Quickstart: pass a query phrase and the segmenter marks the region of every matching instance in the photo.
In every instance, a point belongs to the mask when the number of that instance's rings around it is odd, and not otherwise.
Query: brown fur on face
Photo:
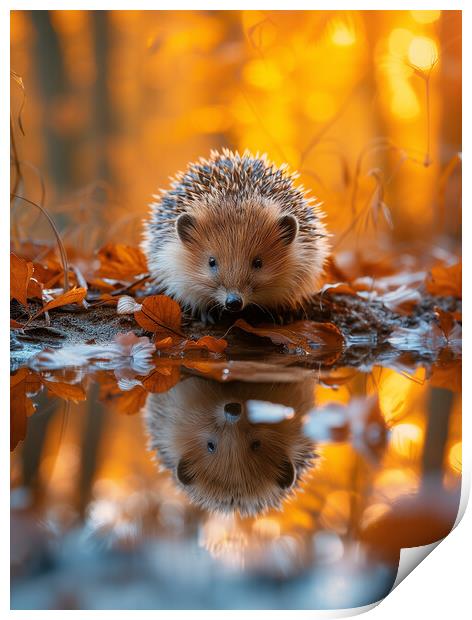
[[[278,207],[266,200],[254,198],[242,202],[239,206],[228,204],[215,207],[212,203],[194,206],[192,213],[179,216],[185,225],[177,225],[178,236],[182,245],[179,266],[184,273],[188,274],[187,289],[198,289],[203,306],[219,305],[224,306],[227,295],[231,293],[239,295],[243,302],[243,307],[252,304],[268,307],[274,306],[274,300],[281,306],[289,305],[299,285],[297,274],[304,266],[298,264],[299,259],[295,239],[298,231],[296,219],[289,215],[284,215]],[[211,256],[217,263],[213,269],[209,264]],[[253,265],[257,258],[260,262],[260,268]]]
[[[170,470],[193,502],[212,511],[237,511],[243,515],[257,514],[270,507],[279,507],[282,501],[297,485],[304,471],[314,459],[313,443],[303,435],[301,417],[313,404],[313,382],[274,384],[240,383],[220,384],[200,378],[192,377],[181,382],[164,394],[149,394],[145,410],[145,417],[151,448],[155,450],[161,463]],[[279,403],[293,408],[296,413],[294,417],[278,423],[253,424],[247,419],[247,400],[259,400]],[[233,419],[227,412],[235,408],[241,413]]]

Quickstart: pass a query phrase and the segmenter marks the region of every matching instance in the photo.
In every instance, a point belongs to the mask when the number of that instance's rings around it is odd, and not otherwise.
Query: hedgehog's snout
[[[235,312],[240,311],[243,307],[243,300],[241,296],[237,293],[233,292],[229,292],[226,297],[225,304],[225,308],[231,312]]]

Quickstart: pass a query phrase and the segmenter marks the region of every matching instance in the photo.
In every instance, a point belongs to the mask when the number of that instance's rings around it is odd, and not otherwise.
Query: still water
[[[19,370],[12,376],[13,409],[11,524],[11,606],[16,609],[224,609],[326,609],[365,606],[386,596],[395,582],[401,548],[425,545],[446,536],[453,526],[459,506],[461,474],[461,434],[460,361],[448,359],[419,363],[403,355],[384,365],[361,368],[309,369],[262,359],[238,362],[158,360],[145,371],[95,366],[83,368]]]

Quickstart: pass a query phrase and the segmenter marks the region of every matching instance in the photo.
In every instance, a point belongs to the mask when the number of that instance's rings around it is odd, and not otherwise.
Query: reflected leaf
[[[47,389],[49,393],[66,401],[71,401],[77,403],[77,402],[86,400],[86,393],[82,385],[73,384],[64,382],[54,381],[47,381],[42,378],[42,383]]]
[[[10,450],[14,450],[18,443],[24,439],[26,435],[27,419],[35,411],[35,407],[31,399],[31,395],[39,391],[41,384],[40,378],[33,372],[26,368],[22,368],[11,376],[10,381]]]

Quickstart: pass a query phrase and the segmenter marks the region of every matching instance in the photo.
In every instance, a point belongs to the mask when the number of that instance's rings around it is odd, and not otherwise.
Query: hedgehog
[[[243,516],[260,514],[271,508],[280,508],[283,501],[293,495],[315,463],[317,456],[314,443],[303,431],[304,416],[314,405],[314,378],[292,383],[247,383],[243,382],[217,383],[202,377],[191,376],[184,379],[167,392],[149,394],[143,412],[150,450],[155,451],[161,467],[170,471],[179,487],[186,493],[192,503],[206,510],[219,513],[238,513]],[[250,408],[261,403],[280,404],[292,410],[293,414],[278,422],[255,422],[251,419]]]
[[[160,191],[150,206],[150,216],[145,220],[142,248],[146,256],[151,277],[157,287],[205,322],[214,322],[212,310],[239,312],[249,305],[281,314],[302,309],[317,289],[329,251],[328,237],[319,201],[308,197],[308,191],[294,183],[299,174],[290,172],[286,163],[278,167],[269,161],[266,155],[253,155],[247,150],[242,155],[224,148],[221,152],[212,150],[209,159],[201,158],[171,179],[170,189]]]

